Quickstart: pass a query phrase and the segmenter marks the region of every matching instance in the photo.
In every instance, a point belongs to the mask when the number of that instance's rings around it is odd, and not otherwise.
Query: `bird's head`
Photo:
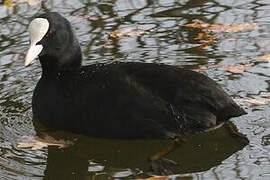
[[[51,13],[46,13],[39,16],[32,20],[29,25],[28,31],[30,35],[30,46],[27,52],[25,59],[25,66],[31,65],[38,56],[42,65],[47,64],[60,67],[70,65],[81,65],[81,52],[79,44],[68,20],[62,16],[58,13],[54,12],[49,12]]]

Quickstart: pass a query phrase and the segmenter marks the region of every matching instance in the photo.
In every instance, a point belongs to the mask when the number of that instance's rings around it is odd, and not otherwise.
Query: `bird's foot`
[[[163,175],[161,176],[171,175],[175,173],[172,171],[173,167],[180,165],[176,162],[172,160],[164,158],[160,158],[158,159],[152,159],[150,160],[151,166],[151,168],[152,172],[156,175]]]

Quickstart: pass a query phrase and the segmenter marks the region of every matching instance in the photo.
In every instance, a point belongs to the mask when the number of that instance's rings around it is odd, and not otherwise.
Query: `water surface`
[[[96,62],[133,61],[160,63],[180,66],[191,69],[209,66],[213,64],[218,65],[201,71],[216,81],[230,94],[235,98],[240,99],[252,98],[266,101],[265,105],[258,105],[242,104],[249,114],[231,120],[240,132],[248,138],[249,144],[245,146],[224,128],[214,133],[202,134],[187,138],[186,144],[168,157],[177,161],[181,165],[174,167],[175,175],[171,178],[210,179],[270,179],[270,127],[268,98],[270,77],[269,64],[267,60],[259,60],[255,58],[270,52],[270,6],[268,0],[205,0],[201,1],[183,0],[176,1],[170,0],[108,0],[94,1],[72,0],[50,0],[30,6],[26,3],[16,3],[11,7],[6,7],[5,0],[0,3],[0,131],[0,179],[126,179],[149,176],[149,165],[147,159],[150,155],[167,146],[169,142],[160,140],[130,141],[95,139],[84,137],[75,146],[65,149],[59,149],[55,147],[44,148],[39,150],[23,149],[17,147],[18,142],[22,136],[32,136],[36,134],[31,121],[31,100],[33,90],[40,76],[41,69],[38,62],[27,68],[23,66],[24,57],[29,41],[27,27],[31,19],[42,12],[57,11],[69,19],[73,26],[82,47],[84,59],[84,64],[91,64]],[[201,21],[209,23],[229,23],[236,24],[247,23],[251,24],[256,23],[259,28],[235,32],[224,32],[216,35],[216,41],[203,49],[198,48],[202,43],[195,38],[202,30],[186,27],[185,25],[197,21]],[[114,39],[112,45],[102,46],[110,38],[108,34],[116,29],[136,28],[148,32],[137,36]],[[232,73],[224,71],[222,67],[241,64],[251,64],[251,68],[242,73]]]

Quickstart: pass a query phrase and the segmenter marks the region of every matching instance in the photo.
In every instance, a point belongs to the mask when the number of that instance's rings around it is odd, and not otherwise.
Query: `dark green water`
[[[218,65],[202,71],[220,84],[232,97],[240,99],[251,98],[269,101],[270,92],[269,85],[270,79],[269,62],[265,60],[258,60],[257,57],[266,54],[270,54],[270,6],[268,0],[204,0],[200,1],[184,0],[175,1],[171,0],[152,1],[148,0],[104,0],[95,1],[71,0],[49,0],[30,6],[26,3],[17,3],[12,7],[7,7],[2,0],[0,4],[0,179],[124,179],[134,179],[140,177],[149,177],[149,164],[147,160],[150,155],[169,145],[168,141],[154,140],[143,140],[129,141],[96,139],[81,137],[74,146],[66,149],[59,149],[55,147],[44,148],[39,150],[22,149],[17,147],[21,137],[35,135],[31,120],[31,103],[32,93],[40,75],[40,66],[38,62],[29,67],[24,67],[24,55],[28,46],[29,37],[27,31],[27,27],[31,19],[40,13],[48,11],[55,11],[59,12],[70,20],[82,46],[84,58],[84,64],[90,64],[96,62],[125,61],[136,61],[162,63],[186,67],[191,69],[218,63]],[[242,105],[250,114],[231,120],[239,131],[249,139],[249,144],[245,146],[225,128],[205,134],[200,134],[185,138],[187,142],[179,149],[167,157],[178,162],[180,166],[172,167],[175,173],[171,179],[270,179],[270,133],[269,102],[263,105],[254,105],[246,104]],[[256,23],[259,28],[236,32],[224,32],[216,35],[216,41],[203,49],[199,49],[201,42],[195,39],[201,30],[185,27],[185,25],[196,21],[203,21],[209,23]],[[109,38],[109,33],[116,29],[135,28],[149,32],[142,35],[115,39],[111,45],[102,46]],[[241,64],[251,64],[252,68],[242,73],[235,73],[225,72],[221,67]]]

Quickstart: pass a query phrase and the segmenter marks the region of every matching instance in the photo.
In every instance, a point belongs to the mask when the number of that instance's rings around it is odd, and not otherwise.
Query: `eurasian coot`
[[[99,63],[81,67],[82,56],[80,46],[69,22],[58,13],[50,12],[39,16],[31,21],[29,29],[31,43],[25,59],[25,66],[30,65],[38,55],[42,69],[42,75],[34,91],[32,105],[34,121],[56,129],[68,131],[95,137],[131,139],[140,138],[175,138],[187,133],[207,130],[233,118],[247,113],[237,105],[227,93],[211,79],[200,73],[174,66],[150,63],[126,62]]]

